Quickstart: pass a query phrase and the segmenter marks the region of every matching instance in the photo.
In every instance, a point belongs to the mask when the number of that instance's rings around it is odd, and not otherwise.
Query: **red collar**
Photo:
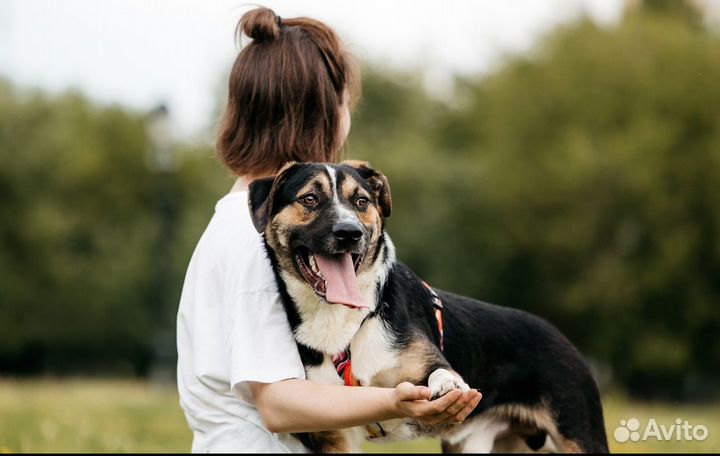
[[[336,368],[338,375],[343,379],[345,386],[360,386],[359,382],[352,372],[352,367],[350,353],[349,349],[333,356],[332,361]]]

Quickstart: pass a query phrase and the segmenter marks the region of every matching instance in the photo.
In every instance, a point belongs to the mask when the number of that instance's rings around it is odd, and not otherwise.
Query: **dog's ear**
[[[263,233],[266,226],[269,221],[270,204],[266,204],[272,191],[273,184],[275,176],[265,178],[257,179],[249,183],[249,204],[252,221],[256,229],[259,233]]]
[[[269,222],[271,217],[275,198],[279,189],[291,170],[300,165],[296,162],[289,162],[281,168],[277,175],[269,177],[257,179],[253,181],[249,184],[248,195],[248,200],[252,221],[256,229],[259,233],[263,233]]]
[[[362,178],[366,180],[374,192],[379,205],[382,218],[387,218],[391,215],[392,204],[389,184],[384,174],[372,168],[368,162],[356,160],[347,160],[340,163],[354,169]]]

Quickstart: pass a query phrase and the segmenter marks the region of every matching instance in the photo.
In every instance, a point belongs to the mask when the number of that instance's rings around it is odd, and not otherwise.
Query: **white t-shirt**
[[[270,383],[291,378],[305,378],[305,372],[277,288],[271,265],[259,235],[253,226],[249,213],[247,191],[229,193],[216,204],[215,213],[195,249],[187,271],[177,316],[178,386],[181,405],[194,435],[192,452],[301,452],[305,450],[298,440],[287,434],[274,434],[266,429],[256,408],[247,381]]]

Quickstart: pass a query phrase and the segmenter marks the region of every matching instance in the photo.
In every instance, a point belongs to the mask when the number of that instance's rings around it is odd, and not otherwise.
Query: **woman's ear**
[[[370,186],[373,190],[379,206],[382,217],[387,218],[391,215],[392,205],[389,183],[383,173],[372,168],[368,162],[356,160],[347,160],[340,163],[342,165],[348,166],[354,169]]]
[[[289,162],[282,167],[277,175],[269,177],[257,179],[253,181],[249,184],[248,195],[248,201],[253,224],[259,233],[263,233],[272,216],[272,212],[274,205],[274,201],[278,191],[282,184],[288,176],[290,171],[298,167],[300,164],[296,162]]]

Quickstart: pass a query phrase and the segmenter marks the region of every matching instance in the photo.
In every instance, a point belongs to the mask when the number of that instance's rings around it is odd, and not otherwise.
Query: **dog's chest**
[[[392,370],[397,367],[400,360],[399,353],[393,346],[391,336],[380,319],[375,316],[365,321],[351,341],[350,352],[353,373],[361,385],[374,386],[396,386],[394,385],[381,385],[374,381],[382,372]]]
[[[352,374],[361,386],[375,386],[394,387],[396,379],[384,374],[396,370],[400,362],[399,352],[393,346],[391,337],[380,320],[376,317],[371,317],[364,322],[348,344],[350,367]],[[324,383],[343,384],[342,373],[337,370],[341,367],[337,364],[338,354],[331,355],[326,352],[322,364],[318,366],[307,367],[308,379]]]

